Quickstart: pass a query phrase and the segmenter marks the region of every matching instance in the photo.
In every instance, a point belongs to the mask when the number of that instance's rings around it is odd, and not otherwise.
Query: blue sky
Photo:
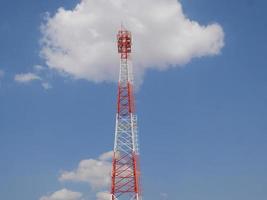
[[[149,70],[145,75],[144,81],[136,95],[141,152],[142,179],[145,199],[162,199],[160,193],[166,193],[169,199],[198,200],[247,200],[256,199],[263,200],[267,198],[267,77],[266,45],[267,25],[266,2],[262,0],[213,1],[209,0],[187,1],[183,0],[182,3],[185,14],[190,18],[204,25],[214,21],[221,25],[225,34],[225,45],[220,55],[194,59],[182,68],[174,68],[164,71]],[[21,84],[14,81],[15,74],[32,71],[34,65],[46,65],[39,55],[41,34],[40,27],[46,12],[54,13],[61,6],[67,9],[73,8],[79,1],[43,1],[13,1],[1,0],[0,25],[0,69],[5,72],[0,81],[0,155],[1,159],[0,170],[0,198],[7,200],[32,200],[65,187],[83,191],[91,189],[85,184],[61,183],[57,181],[61,170],[69,170],[75,168],[81,159],[98,157],[101,153],[111,150],[113,146],[113,135],[115,123],[116,84],[112,83],[97,84],[84,80],[76,80],[62,76],[53,71],[45,74],[53,88],[45,90],[37,80],[26,84]]]

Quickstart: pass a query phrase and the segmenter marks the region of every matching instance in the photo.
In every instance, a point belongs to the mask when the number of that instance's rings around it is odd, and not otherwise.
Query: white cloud
[[[34,65],[33,67],[36,72],[39,72],[45,70],[45,69],[46,68],[41,65]]]
[[[111,176],[111,159],[113,155],[113,151],[109,151],[102,154],[96,159],[89,159],[80,161],[77,168],[72,171],[66,171],[62,172],[59,178],[60,181],[81,182],[89,183],[89,184],[93,191],[96,195],[96,200],[110,200],[110,192],[106,191],[109,187]],[[41,197],[39,200],[81,200],[82,194],[78,192],[74,192],[66,189],[63,189],[46,196]]]
[[[66,189],[62,189],[62,190],[57,191],[48,196],[44,196],[39,199],[41,200],[81,200],[82,194],[78,192],[71,191]]]
[[[42,85],[42,87],[46,90],[48,90],[52,88],[52,85],[51,84],[47,82],[43,82]]]
[[[29,72],[30,73],[25,73],[17,74],[14,76],[14,80],[17,82],[22,83],[28,83],[37,80],[39,80],[42,87],[46,90],[48,90],[52,88],[52,86],[48,81],[40,77],[44,74],[40,74],[45,68],[43,66],[39,65],[36,65],[32,68],[34,68],[35,73]],[[0,76],[1,78],[1,74],[0,72]]]
[[[106,161],[110,160],[113,156],[114,152],[112,151],[108,151],[110,152],[106,152],[102,154],[99,156],[99,160]]]
[[[99,192],[96,194],[97,200],[110,200],[111,198],[111,194],[110,193],[106,191],[107,192]]]
[[[14,79],[16,82],[25,83],[30,82],[36,80],[41,80],[41,78],[37,75],[33,73],[22,73],[20,74],[16,74],[14,78]]]
[[[89,183],[92,188],[95,189],[99,189],[104,188],[109,186],[110,180],[111,162],[107,160],[109,157],[110,152],[108,152],[103,154],[98,158],[100,159],[89,159],[80,161],[79,165],[78,165],[77,169],[76,169],[72,171],[64,171],[61,175],[59,179],[61,181],[85,182]]]
[[[224,44],[224,34],[222,28],[219,24],[215,23],[204,26],[195,21],[190,20],[183,12],[182,7],[180,2],[176,0],[81,0],[73,10],[67,10],[63,8],[59,8],[55,15],[51,17],[48,16],[46,21],[42,28],[42,45],[41,54],[49,67],[79,79],[85,79],[96,82],[107,81],[117,81],[119,60],[116,50],[116,32],[120,25],[122,20],[125,25],[133,34],[133,47],[134,69],[137,79],[141,80],[144,73],[147,69],[152,68],[161,70],[180,66],[189,62],[192,58],[219,54]]]

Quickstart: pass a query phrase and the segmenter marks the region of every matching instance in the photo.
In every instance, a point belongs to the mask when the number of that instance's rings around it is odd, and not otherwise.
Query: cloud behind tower
[[[138,81],[142,80],[144,74],[147,69],[167,69],[171,67],[178,67],[187,63],[193,58],[206,56],[210,56],[219,54],[221,49],[224,45],[224,33],[222,28],[219,24],[215,23],[204,26],[195,21],[190,20],[184,13],[180,2],[176,0],[81,0],[74,9],[68,10],[60,7],[52,17],[48,15],[42,27],[42,40],[41,55],[45,60],[48,67],[70,76],[76,79],[86,79],[93,82],[112,81],[117,81],[119,63],[116,48],[116,33],[122,21],[127,28],[132,32],[134,41],[133,48],[134,72]]]

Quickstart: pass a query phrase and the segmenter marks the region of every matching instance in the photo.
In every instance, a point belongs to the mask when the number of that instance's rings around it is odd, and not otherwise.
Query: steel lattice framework
[[[120,71],[118,89],[116,123],[115,133],[114,152],[112,164],[111,185],[111,195],[112,200],[141,200],[139,178],[140,180],[139,159],[139,155],[137,137],[137,117],[135,113],[134,99],[132,66],[130,57],[132,40],[131,33],[123,28],[118,32],[117,37],[118,52],[120,55]]]

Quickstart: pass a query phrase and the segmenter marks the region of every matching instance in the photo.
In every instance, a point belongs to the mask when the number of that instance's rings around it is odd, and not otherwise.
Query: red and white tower
[[[141,200],[140,191],[140,186],[139,182],[140,178],[138,145],[137,138],[137,117],[135,113],[134,98],[132,65],[130,56],[131,52],[132,37],[130,32],[122,28],[118,33],[117,36],[118,53],[120,54],[120,71],[118,87],[117,107],[115,136],[114,147],[114,153],[112,165],[111,186],[111,195],[112,200]]]

